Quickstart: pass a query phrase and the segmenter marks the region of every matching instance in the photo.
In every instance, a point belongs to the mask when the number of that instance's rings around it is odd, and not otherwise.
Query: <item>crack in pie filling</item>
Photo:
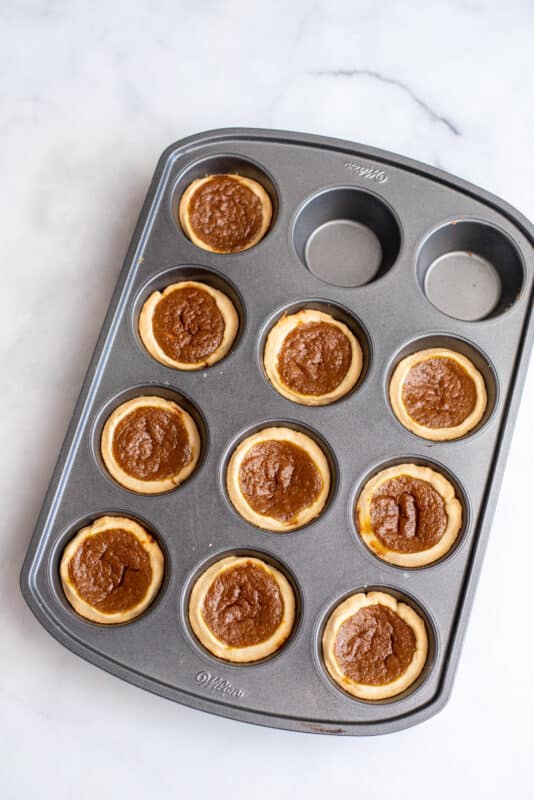
[[[356,522],[359,535],[372,552],[385,561],[403,567],[416,567],[428,565],[443,557],[453,546],[459,534],[462,524],[462,505],[456,496],[454,487],[441,473],[429,468],[407,463],[387,468],[374,475],[365,485],[361,492],[356,505]]]
[[[373,591],[368,593],[358,593],[349,597],[335,608],[328,620],[323,633],[322,648],[324,663],[331,677],[345,691],[358,698],[368,700],[379,700],[392,697],[404,691],[418,678],[426,662],[428,650],[428,639],[424,622],[411,606],[401,602],[386,592]]]
[[[352,389],[360,377],[363,361],[362,349],[356,337],[344,323],[323,312],[311,309],[304,309],[294,314],[282,316],[269,332],[264,349],[264,365],[267,376],[275,389],[284,397],[298,403],[312,406],[323,405],[334,402]]]
[[[110,475],[120,484],[126,488],[142,494],[151,494],[169,491],[184,481],[194,471],[200,456],[200,436],[196,425],[191,415],[176,403],[157,396],[141,396],[122,404],[111,414],[104,426],[101,439],[101,452],[104,463]]]
[[[183,193],[179,206],[179,219],[185,233],[196,246],[215,253],[237,253],[248,249],[258,243],[265,235],[271,223],[272,217],[272,205],[270,197],[258,181],[235,174],[214,174],[193,181]]]
[[[234,451],[228,463],[226,481],[229,498],[237,511],[245,520],[263,529],[279,532],[290,531],[309,523],[323,511],[328,498],[331,480],[328,462],[322,450],[311,437],[292,429],[281,427],[265,428],[242,441]]]
[[[413,354],[401,360],[393,372],[389,388],[390,401],[395,415],[408,430],[426,439],[437,441],[457,439],[467,434],[477,426],[484,415],[487,405],[487,391],[483,377],[468,358],[457,352],[444,348],[430,348]]]
[[[151,535],[138,523],[126,517],[105,516],[98,519],[91,525],[80,530],[64,550],[60,564],[60,577],[66,598],[77,613],[89,620],[102,624],[116,624],[126,622],[140,615],[152,602],[160,589],[164,570],[164,559],[161,549]]]
[[[176,369],[193,370],[207,367],[221,360],[230,350],[238,331],[239,319],[234,305],[224,293],[206,284],[195,281],[183,281],[167,286],[163,292],[154,291],[144,304],[139,317],[139,333],[146,350],[159,362]]]
[[[230,556],[216,562],[199,577],[193,587],[189,601],[188,614],[191,626],[200,643],[215,656],[233,662],[250,662],[259,660],[273,654],[285,643],[293,628],[295,620],[295,600],[293,591],[288,581],[280,571],[258,558]]]

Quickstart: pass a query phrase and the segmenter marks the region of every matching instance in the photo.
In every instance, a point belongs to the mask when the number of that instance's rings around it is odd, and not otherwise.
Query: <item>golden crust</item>
[[[278,570],[258,558],[229,556],[213,564],[195,582],[189,599],[188,614],[191,626],[200,643],[215,656],[232,662],[241,663],[256,661],[267,657],[277,651],[284,643],[291,633],[295,620],[295,600],[294,593],[286,577]],[[202,612],[204,601],[209,588],[220,574],[239,565],[246,563],[253,564],[265,570],[277,583],[283,601],[284,611],[282,621],[270,638],[258,644],[240,648],[231,646],[217,638],[205,622]]]
[[[304,309],[291,315],[283,315],[269,332],[264,349],[264,367],[268,378],[276,391],[288,399],[300,404],[311,406],[325,405],[334,402],[349,392],[357,382],[361,373],[363,362],[362,349],[357,339],[349,328],[343,323],[326,313],[311,309]],[[352,354],[350,367],[341,383],[331,392],[321,395],[309,395],[301,394],[292,389],[282,381],[278,368],[278,357],[287,336],[300,325],[315,322],[330,324],[340,329],[350,342]]]
[[[313,439],[306,435],[289,428],[279,427],[273,427],[264,429],[248,437],[240,443],[231,456],[227,469],[226,484],[229,497],[236,510],[245,520],[263,529],[276,532],[288,532],[306,525],[318,516],[324,508],[329,495],[331,479],[328,462],[322,450]],[[296,518],[291,522],[286,522],[258,513],[251,508],[240,489],[239,474],[241,465],[251,448],[260,443],[271,440],[289,442],[303,449],[313,461],[322,479],[322,487],[318,496],[310,506],[300,511]]]
[[[461,503],[456,497],[454,487],[442,474],[428,467],[422,467],[408,462],[382,470],[371,478],[365,485],[357,501],[356,510],[357,524],[359,535],[372,552],[385,561],[406,568],[421,567],[432,563],[443,557],[453,546],[461,529],[463,512]],[[428,549],[410,553],[402,553],[388,548],[374,533],[370,514],[372,499],[381,485],[385,482],[404,475],[425,481],[436,490],[443,500],[447,523],[445,531],[439,541]]]
[[[428,639],[424,622],[411,606],[398,601],[388,593],[377,591],[366,593],[358,593],[351,596],[337,606],[328,619],[322,638],[322,647],[324,663],[333,680],[344,690],[355,697],[366,700],[381,700],[395,696],[407,689],[418,677],[425,666],[428,650]],[[335,644],[339,629],[344,622],[355,614],[362,608],[378,604],[388,607],[411,627],[415,635],[416,647],[412,660],[405,672],[395,680],[387,684],[379,685],[363,684],[352,680],[343,673],[335,657]]]
[[[434,441],[444,441],[456,439],[464,436],[476,427],[482,418],[487,406],[487,393],[485,383],[481,374],[467,357],[457,352],[444,348],[429,348],[415,353],[401,360],[393,372],[389,387],[389,397],[394,412],[402,425],[420,437]],[[408,373],[414,366],[422,361],[440,357],[454,360],[464,369],[475,384],[476,398],[475,408],[460,425],[443,428],[433,428],[419,424],[408,414],[402,398],[403,385]]]
[[[237,181],[252,191],[260,199],[262,210],[262,224],[256,236],[238,252],[242,252],[249,249],[258,243],[265,235],[270,226],[272,218],[272,203],[268,194],[260,183],[252,179],[236,174],[215,174],[194,180],[187,188],[182,195],[179,206],[179,220],[186,236],[198,247],[210,252],[221,253],[228,252],[215,249],[196,235],[192,228],[189,217],[191,200],[195,192],[204,184],[216,177],[227,177]]]
[[[150,534],[138,523],[127,517],[104,516],[98,519],[91,525],[81,529],[65,548],[60,563],[60,576],[64,592],[68,601],[78,614],[93,622],[107,625],[124,623],[136,618],[145,611],[157,595],[162,582],[164,571],[164,558],[160,547]],[[143,600],[133,607],[129,609],[111,613],[104,613],[85,601],[79,594],[69,575],[69,565],[77,550],[84,541],[94,535],[112,529],[119,529],[124,530],[134,535],[149,556],[152,572],[151,580]]]
[[[194,471],[200,456],[200,436],[196,425],[191,415],[176,403],[157,396],[140,396],[124,403],[114,410],[104,425],[101,438],[101,452],[104,463],[110,475],[122,486],[132,491],[142,494],[155,494],[170,491],[184,481]],[[141,480],[130,475],[123,470],[117,462],[113,453],[113,437],[119,423],[127,416],[135,410],[144,407],[156,407],[171,411],[179,411],[188,436],[191,453],[190,461],[175,475],[167,478],[150,481]]]
[[[221,360],[229,351],[235,339],[238,330],[239,322],[238,314],[232,302],[224,293],[204,283],[193,281],[181,281],[166,287],[163,292],[157,291],[153,292],[143,305],[139,318],[139,331],[140,337],[146,349],[156,360],[165,365],[177,369],[190,371],[205,368]],[[198,362],[183,362],[173,359],[163,351],[154,335],[153,326],[153,318],[159,302],[173,292],[181,289],[193,287],[203,291],[212,297],[223,317],[224,323],[224,331],[223,338],[219,346],[206,358]]]

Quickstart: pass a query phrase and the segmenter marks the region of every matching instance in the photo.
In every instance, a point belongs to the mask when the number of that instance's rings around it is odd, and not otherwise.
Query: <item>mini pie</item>
[[[460,438],[475,428],[483,417],[487,404],[487,392],[483,377],[468,358],[457,352],[443,348],[430,348],[413,354],[401,360],[395,369],[390,382],[389,392],[392,408],[399,421],[409,430],[426,439],[437,441],[442,441]]]
[[[168,366],[183,370],[194,370],[207,367],[221,360],[229,351],[236,337],[239,321],[235,306],[224,293],[204,283],[193,281],[182,281],[169,286],[162,292],[154,291],[144,304],[139,319],[139,333],[144,346],[155,359]]]
[[[308,436],[292,429],[281,427],[273,427],[261,430],[242,441],[234,451],[228,465],[226,478],[228,495],[235,508],[244,519],[263,529],[279,532],[290,531],[307,524],[321,513],[327,501],[330,489],[330,471],[327,459],[321,448]]]
[[[179,206],[179,219],[185,233],[196,246],[215,253],[237,253],[248,249],[258,243],[265,235],[271,223],[272,217],[272,205],[270,197],[259,182],[236,174],[214,174],[195,180],[188,187],[182,196]]]
[[[282,395],[292,401],[309,406],[325,405],[333,402],[349,392],[354,387],[361,373],[363,360],[362,349],[357,339],[347,326],[326,313],[310,309],[304,309],[294,314],[282,316],[268,334],[264,351],[264,365],[267,376],[275,389]]]
[[[428,649],[428,639],[423,619],[408,605],[398,601],[390,594],[380,591],[354,594],[338,605],[329,618],[324,631],[322,642],[323,658],[329,674],[340,687],[355,697],[366,700],[381,700],[395,696],[407,689],[419,676],[426,662]]]
[[[462,505],[455,495],[454,487],[442,474],[430,468],[408,463],[384,469],[372,477],[365,485],[358,499],[356,507],[356,521],[359,534],[368,547],[383,560],[402,567],[418,567],[432,563],[444,556],[455,543],[462,525]]]
[[[153,494],[169,491],[184,481],[195,470],[200,454],[200,436],[196,425],[191,415],[177,404],[158,396],[141,396],[124,403],[112,413],[105,423],[101,438],[101,452],[104,463],[111,476],[125,488],[144,494]]]
[[[126,517],[105,516],[98,519],[91,525],[80,530],[64,550],[60,564],[60,577],[66,598],[77,613],[89,620],[102,624],[113,624],[124,623],[137,617],[151,604],[158,592],[163,578],[164,558],[161,549],[151,535],[138,523]]]
[[[288,581],[281,572],[258,558],[229,556],[218,561],[205,571],[195,583],[190,596],[188,613],[192,629],[202,645],[217,657],[233,662],[249,662],[263,659],[277,651],[285,642],[293,629],[295,618],[295,600],[293,591]]]

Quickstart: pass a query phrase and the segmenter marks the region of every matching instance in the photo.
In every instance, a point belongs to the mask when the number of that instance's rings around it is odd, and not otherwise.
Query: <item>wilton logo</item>
[[[244,697],[245,691],[235,687],[227,680],[215,675],[213,675],[207,671],[201,671],[196,674],[195,679],[197,683],[209,692],[232,696],[238,698]]]
[[[380,183],[384,183],[388,181],[388,177],[383,170],[362,165],[352,161],[348,160],[343,163],[345,167],[361,177]]]

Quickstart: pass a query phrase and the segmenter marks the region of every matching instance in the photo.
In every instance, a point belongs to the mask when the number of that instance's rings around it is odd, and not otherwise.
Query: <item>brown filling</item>
[[[149,556],[136,537],[131,533],[122,529],[109,529],[88,537],[78,548],[69,563],[68,574],[78,593],[88,604],[105,613],[111,613],[128,610],[140,603],[145,596],[152,578],[152,571]]]
[[[278,585],[272,576],[263,568],[247,561],[224,571],[214,580],[205,596],[202,612],[205,622],[218,639],[233,647],[246,647],[266,641],[273,635],[281,623],[284,610],[283,600]]]
[[[372,529],[377,537],[388,549],[403,553],[411,553],[429,549],[439,541],[448,525],[443,498],[428,482],[406,475],[400,475],[381,484],[373,496],[370,505],[370,514]]]
[[[180,412],[151,406],[146,406],[134,410],[119,422],[113,436],[113,456],[123,471],[135,478],[148,481],[162,480],[177,475],[191,459],[191,449],[187,432]]]
[[[302,510],[312,505],[320,493],[323,483],[318,470],[312,459],[304,449],[286,441],[269,440],[255,445],[249,451],[242,463],[239,472],[239,481],[241,490],[248,503],[255,512],[285,522],[292,522]]]
[[[414,632],[410,626],[388,607],[378,604],[362,608],[339,627],[334,647],[334,653],[337,663],[344,674],[355,682],[370,685],[381,685],[389,683],[397,679],[406,671],[412,660],[416,649],[416,641]]]
[[[327,394],[335,390],[344,379],[351,365],[352,351],[350,342],[345,334],[337,326],[322,322],[312,322],[299,325],[286,336],[278,356],[278,371],[284,384],[299,394],[319,396]]]
[[[471,414],[475,407],[477,396],[475,384],[464,368],[455,360],[445,357],[438,357],[424,360],[414,365],[409,371],[404,381],[402,391],[402,399],[408,415],[421,425],[432,428],[445,428],[458,426]]]
[[[195,287],[183,287],[168,294],[159,301],[155,309],[152,323],[154,335],[163,352],[173,360],[190,364],[196,364],[208,358],[220,345],[223,338],[225,326],[223,317],[213,297],[207,292]]]
[[[225,175],[217,175],[212,177],[198,188],[192,195],[188,208],[189,220],[192,229],[199,239],[217,251],[229,253],[241,251],[255,238],[261,228],[263,217],[263,211],[260,199],[251,189],[231,176]]]

